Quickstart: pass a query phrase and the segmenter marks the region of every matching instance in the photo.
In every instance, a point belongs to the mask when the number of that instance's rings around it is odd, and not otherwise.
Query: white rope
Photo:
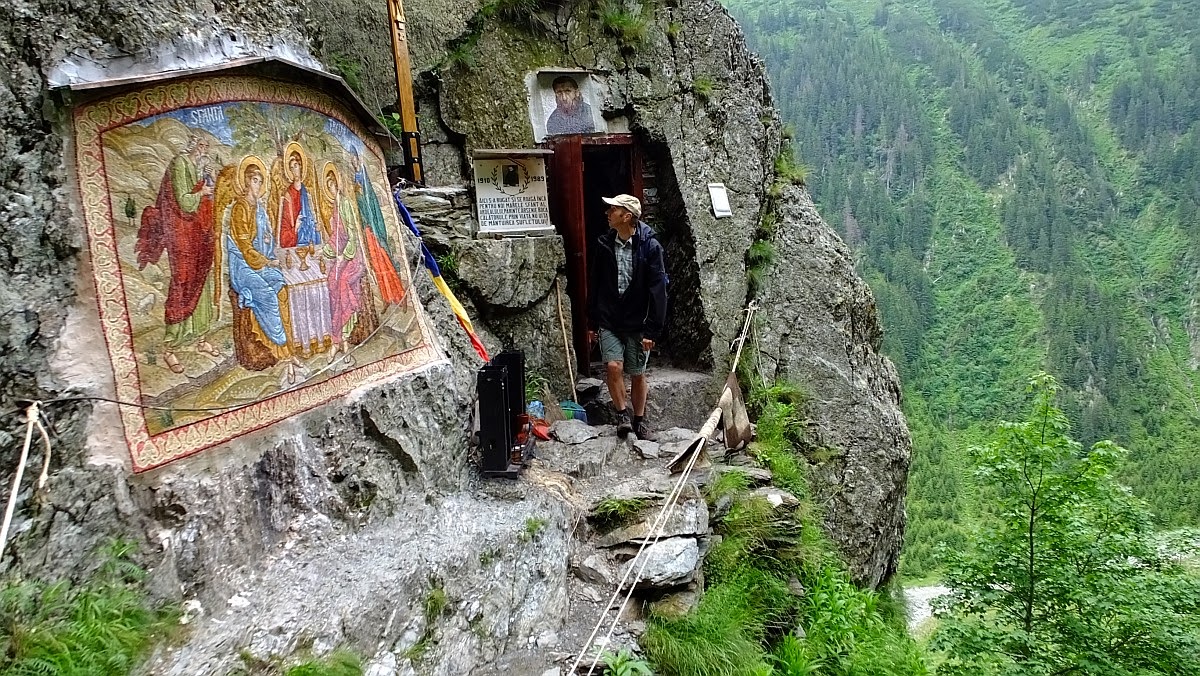
[[[699,437],[701,445],[691,456],[679,480],[662,513],[666,515],[661,527],[656,528],[650,547],[659,542],[663,534],[663,529],[671,514],[697,460],[703,454],[703,445],[708,443],[707,435]],[[649,556],[642,557],[641,564],[620,606],[614,615],[608,631],[603,640],[603,645],[607,646],[610,642],[622,614],[632,596],[637,584],[649,562]],[[597,651],[587,673],[590,676],[600,661],[600,651]],[[710,414],[709,423],[715,418],[719,419],[719,408],[714,410],[714,414]],[[645,542],[635,558],[635,562],[646,547]],[[705,427],[711,427],[715,429],[715,425],[706,423]],[[625,577],[633,568],[632,561]],[[601,619],[607,616],[607,610]],[[616,594],[620,593],[619,586]]]
[[[585,643],[584,647],[567,673],[574,673],[577,668],[582,661],[587,651],[591,649],[593,642],[609,612],[633,570],[633,566],[631,562],[616,590],[610,599],[597,623]],[[672,489],[663,508],[659,513],[651,529],[652,533],[659,532],[665,524],[665,518],[671,502],[682,490],[684,476],[682,476]],[[641,546],[632,561],[637,560],[649,545],[650,539],[643,539]],[[593,661],[593,667],[597,664]]]
[[[593,647],[596,636],[614,603],[620,595],[638,559],[642,559],[633,582],[629,587],[622,602],[613,618],[602,645],[607,646],[649,560],[643,553],[649,547],[657,544],[662,537],[665,526],[700,455],[713,434],[721,417],[722,408],[720,404],[710,415],[697,437],[702,443],[692,454],[684,470],[670,492],[651,529],[652,539],[644,539],[600,617],[576,659],[567,673],[574,674],[585,656]],[[757,302],[752,301],[745,311],[747,316],[738,340],[738,347],[729,373],[735,373],[750,329],[753,316],[758,308]],[[596,650],[588,671],[588,676],[593,673],[601,658],[601,650]],[[725,390],[721,395],[724,401]]]
[[[49,435],[46,428],[43,423],[45,416],[39,409],[36,425],[39,430],[45,446],[45,451],[42,469],[37,484],[37,491],[43,490],[47,482],[51,455],[51,447]]]
[[[13,482],[2,525],[0,529],[0,560],[2,560],[17,499],[19,487],[25,471],[34,428],[40,426],[39,402],[35,401],[26,409],[27,427],[24,442]]]

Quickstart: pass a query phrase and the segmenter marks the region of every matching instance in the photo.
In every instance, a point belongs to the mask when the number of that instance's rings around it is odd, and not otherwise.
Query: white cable
[[[613,620],[603,642],[606,647],[614,633],[621,616],[633,593],[649,561],[649,556],[642,558],[641,565],[620,606],[614,615]],[[669,498],[664,510],[668,520],[675,507],[675,502],[682,491],[682,487],[686,482],[697,460],[703,452],[703,445],[708,443],[707,437],[702,437],[702,444],[692,455],[677,484],[677,489],[674,493],[674,499]],[[600,654],[598,650],[586,675],[591,676],[599,661]],[[651,546],[658,543],[662,536],[662,528],[657,528]],[[631,561],[630,570],[634,567]],[[663,524],[665,528],[665,519]]]
[[[586,652],[591,649],[592,643],[603,624],[609,610],[620,595],[622,589],[633,570],[632,562],[625,573],[588,638],[584,647],[567,673],[574,673],[581,662]],[[679,480],[669,494],[667,500],[651,528],[651,533],[656,532],[664,526],[668,508],[673,500],[681,491],[684,477]],[[643,539],[642,545],[631,561],[636,561],[649,545],[649,539]]]
[[[45,451],[42,469],[37,482],[37,490],[40,492],[44,487],[47,482],[51,455],[51,447],[49,435],[46,428],[43,423],[45,416],[39,409],[36,425],[42,437],[45,447]]]

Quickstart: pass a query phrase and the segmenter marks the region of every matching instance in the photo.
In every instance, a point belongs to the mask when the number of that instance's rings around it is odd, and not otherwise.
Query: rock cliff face
[[[676,216],[661,223],[660,239],[667,249],[672,298],[689,300],[675,303],[669,319],[674,351],[682,360],[719,370],[729,363],[728,346],[741,324],[738,315],[746,300],[744,256],[761,213],[763,196],[773,178],[774,161],[781,148],[781,123],[771,104],[765,72],[760,61],[747,50],[739,27],[716,1],[640,5],[646,34],[635,44],[602,23],[593,2],[564,2],[543,16],[536,30],[519,21],[486,21],[472,48],[477,68],[442,67],[426,94],[426,129],[441,129],[445,139],[459,139],[466,150],[482,147],[525,147],[534,143],[530,125],[511,122],[529,117],[525,81],[528,71],[547,66],[585,67],[605,73],[608,91],[602,107],[607,118],[625,117],[657,171],[659,209]],[[734,217],[718,220],[712,215],[707,186],[712,182],[725,183]],[[470,179],[445,165],[434,180],[457,182]]]
[[[911,446],[908,429],[900,407],[899,378],[892,363],[880,354],[882,334],[873,294],[855,272],[850,250],[822,220],[805,190],[789,186],[777,203],[777,229],[771,240],[780,258],[767,274],[759,297],[764,324],[758,351],[766,378],[796,382],[813,398],[807,410],[813,422],[807,452],[819,504],[824,505],[825,530],[847,558],[856,581],[874,586],[894,574],[905,529],[903,508]]]
[[[44,575],[83,574],[94,545],[117,534],[141,541],[156,593],[167,598],[196,598],[211,616],[231,608],[249,628],[239,644],[213,645],[161,664],[204,665],[196,674],[249,646],[258,654],[284,654],[304,641],[299,609],[229,601],[257,585],[272,591],[299,568],[336,576],[314,552],[333,543],[363,569],[349,574],[345,599],[311,606],[312,613],[361,618],[315,634],[372,648],[363,626],[385,618],[412,647],[423,637],[422,595],[436,577],[461,606],[454,632],[471,647],[438,654],[439,673],[467,673],[465,665],[494,661],[515,646],[537,645],[537,627],[561,622],[565,547],[572,509],[549,488],[532,487],[498,495],[477,483],[467,459],[476,358],[435,289],[418,275],[418,289],[451,362],[242,438],[226,448],[134,477],[122,447],[106,447],[96,431],[116,422],[112,409],[77,402],[53,407],[56,455],[48,491],[36,499],[24,491],[6,567]],[[746,49],[739,29],[715,0],[644,3],[645,37],[636,41],[605,27],[591,2],[562,0],[526,17],[482,16],[480,0],[436,0],[407,3],[428,170],[436,185],[462,186],[470,149],[531,145],[523,78],[538,67],[575,66],[607,72],[606,117],[624,117],[657,170],[658,209],[675,214],[660,235],[671,259],[673,349],[685,360],[718,373],[725,367],[747,295],[745,256],[764,211],[783,139],[762,65]],[[104,384],[73,381],[62,363],[89,357],[81,348],[94,333],[83,231],[67,167],[69,95],[51,89],[72,80],[215,63],[235,56],[272,54],[339,71],[355,81],[368,105],[382,106],[395,99],[385,3],[344,0],[164,0],[157,3],[32,0],[0,5],[0,211],[0,272],[0,408],[8,412],[25,400],[104,391]],[[893,572],[903,529],[903,496],[909,449],[895,372],[879,352],[879,330],[871,293],[855,273],[847,249],[822,222],[803,191],[792,187],[775,200],[777,260],[763,288],[762,360],[770,375],[798,380],[813,396],[815,482],[828,499],[827,526],[861,582],[875,585]],[[451,235],[461,223],[446,215],[443,246],[458,259],[465,299],[481,319],[485,342],[531,345],[531,363],[553,378],[563,378],[554,286],[565,264],[555,239],[489,244]],[[479,526],[460,542],[435,537],[427,556],[370,557],[370,551],[423,549],[425,534],[455,520],[455,515]],[[707,183],[725,182],[735,216],[717,220],[709,209]],[[5,484],[14,464],[16,415],[0,425]],[[518,535],[531,519],[548,519],[544,547],[526,547]],[[446,52],[469,42],[475,67],[447,64]],[[372,594],[394,596],[395,603],[358,606],[342,601]],[[383,569],[394,572],[372,589],[367,578]],[[453,190],[448,204],[470,202]],[[486,575],[484,559],[502,561]],[[443,216],[427,211],[425,226]],[[506,275],[490,274],[507,260]]]

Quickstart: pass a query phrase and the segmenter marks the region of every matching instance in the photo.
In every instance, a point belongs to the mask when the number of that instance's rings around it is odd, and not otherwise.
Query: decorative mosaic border
[[[382,175],[387,175],[381,151],[359,121],[346,115],[344,106],[325,93],[306,86],[254,76],[220,75],[171,81],[83,105],[74,110],[76,165],[79,192],[91,257],[100,322],[112,366],[117,400],[141,404],[140,381],[127,299],[120,270],[116,234],[102,146],[104,132],[144,118],[178,109],[239,101],[249,101],[299,106],[340,121],[360,137]],[[419,299],[415,295],[411,298],[423,339],[418,347],[223,413],[153,435],[149,434],[144,407],[124,405],[119,406],[134,472],[142,472],[191,455],[342,397],[356,389],[384,381],[446,358],[436,346]],[[380,201],[396,223],[400,221],[389,198]],[[410,270],[403,269],[404,282],[412,289]]]

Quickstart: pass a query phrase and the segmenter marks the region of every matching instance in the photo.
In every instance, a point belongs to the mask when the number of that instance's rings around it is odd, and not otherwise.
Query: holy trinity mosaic
[[[82,106],[74,114],[77,169],[102,329],[114,373],[117,399],[140,406],[119,406],[135,472],[149,469],[274,423],[350,392],[440,359],[415,293],[411,293],[410,258],[388,186],[381,150],[351,114],[333,98],[315,89],[256,77],[219,75],[158,84]]]

